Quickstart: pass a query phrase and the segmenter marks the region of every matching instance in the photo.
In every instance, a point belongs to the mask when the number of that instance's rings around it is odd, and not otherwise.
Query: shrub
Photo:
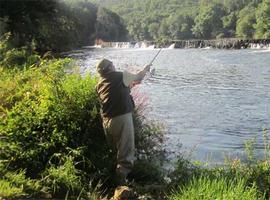
[[[164,179],[165,173],[163,165],[165,164],[167,152],[165,151],[164,140],[164,129],[161,123],[153,120],[149,120],[146,116],[147,108],[147,98],[145,94],[141,93],[136,88],[133,91],[133,95],[135,102],[136,106],[134,114],[135,139],[136,155],[137,160],[135,162],[134,169],[130,176],[136,181],[143,184],[158,183],[164,183]]]
[[[76,149],[81,147],[80,155],[76,157],[75,162],[85,159],[75,167],[86,172],[86,179],[94,175],[98,177],[103,176],[109,166],[110,155],[105,140],[98,111],[99,105],[95,90],[95,78],[87,77],[83,78],[78,74],[66,74],[65,69],[72,64],[70,59],[42,61],[38,68],[31,68],[22,70],[18,69],[9,69],[1,68],[1,73],[0,84],[3,88],[0,94],[1,109],[0,114],[3,120],[0,123],[0,130],[2,141],[0,147],[1,154],[0,157],[1,163],[9,170],[25,169],[27,177],[38,178],[45,169],[52,156],[58,153],[64,156],[70,152],[70,149]],[[57,170],[58,160],[51,160]]]
[[[177,187],[180,182],[182,186],[186,184],[189,183],[190,179],[195,176],[200,176],[201,172],[201,170],[190,162],[190,161],[185,158],[181,156],[181,157],[178,158],[176,162],[173,170],[169,175],[169,176],[171,183],[170,182],[171,187]]]
[[[24,46],[20,48],[13,48],[10,41],[11,35],[10,33],[5,33],[0,39],[0,66],[7,68],[12,68],[16,67],[21,68],[28,67],[36,64],[40,62],[40,57],[35,51],[35,47],[36,45],[34,41],[26,46]]]
[[[25,176],[37,179],[42,179],[42,183],[54,195],[66,195],[68,190],[75,195],[81,191],[85,192],[91,179],[93,188],[101,179],[103,183],[111,179],[115,165],[113,156],[106,142],[99,113],[100,106],[95,89],[96,78],[88,76],[83,77],[79,74],[73,73],[69,74],[65,72],[75,64],[71,59],[56,59],[52,60],[41,60],[33,68],[27,64],[23,67],[6,67],[2,61],[0,65],[0,83],[1,87],[0,96],[0,115],[2,119],[0,125],[1,140],[0,145],[0,166],[8,171],[14,171],[25,168]],[[162,146],[162,132],[156,124],[147,122],[144,117],[136,115],[136,134],[137,154],[140,161],[149,162],[149,169],[157,169],[153,181],[162,179],[158,162],[163,151]]]

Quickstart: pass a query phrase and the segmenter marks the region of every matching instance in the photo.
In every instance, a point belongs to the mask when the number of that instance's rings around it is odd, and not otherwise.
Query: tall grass
[[[66,160],[63,164],[49,166],[44,173],[46,175],[43,179],[43,181],[50,189],[51,187],[52,193],[59,193],[68,191],[77,192],[78,193],[83,189],[81,181],[81,177],[79,176],[80,172],[76,167],[74,164],[74,160],[72,156],[66,156]]]
[[[43,190],[43,188],[40,183],[40,181],[31,179],[26,177],[25,175],[25,171],[21,170],[14,172],[9,171],[4,173],[3,174],[3,170],[0,174],[2,176],[0,179],[0,197],[11,198],[26,196],[30,193],[32,195],[34,195],[38,193]]]
[[[210,168],[205,168],[197,166],[188,160],[181,158],[177,161],[175,169],[170,175],[172,188],[175,188],[169,197],[169,199],[222,199],[270,199],[270,171],[269,148],[270,141],[265,129],[263,132],[265,152],[265,157],[261,160],[255,157],[255,152],[256,138],[245,142],[245,146],[246,158],[241,159],[237,158],[231,159],[227,157],[224,164],[220,166],[213,166]]]
[[[201,177],[199,178],[195,178],[186,186],[181,187],[179,190],[174,191],[172,195],[167,198],[170,200],[211,200],[215,199],[222,200],[263,200],[264,198],[262,194],[258,192],[255,185],[248,187],[246,185],[246,180],[242,179],[236,179],[232,180],[225,178],[216,179],[212,179],[208,177]]]

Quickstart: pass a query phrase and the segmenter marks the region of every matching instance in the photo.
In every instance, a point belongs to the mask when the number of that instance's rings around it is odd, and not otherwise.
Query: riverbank
[[[95,89],[97,78],[88,76],[82,77],[74,69],[74,73],[66,74],[65,69],[75,67],[71,59],[43,59],[33,51],[27,55],[24,49],[1,49],[0,64],[0,84],[2,88],[0,98],[1,106],[0,115],[4,118],[0,123],[0,199],[30,198],[35,199],[41,198],[50,199],[86,199],[93,200],[108,199],[112,196],[114,188],[113,178],[114,160],[105,140],[99,113],[99,104]],[[137,104],[135,119],[136,149],[137,160],[130,178],[131,186],[137,194],[134,199],[157,200],[170,199],[168,200],[220,199],[224,198],[228,200],[236,199],[240,196],[246,200],[267,200],[270,195],[270,145],[269,137],[265,131],[265,158],[257,161],[253,156],[254,144],[252,141],[246,144],[247,154],[246,160],[234,159],[227,159],[223,165],[207,168],[205,163],[191,162],[190,158],[179,153],[177,162],[171,164],[174,169],[166,170],[163,166],[168,160],[168,153],[164,149],[164,131],[160,125],[142,115],[144,108],[142,104]]]
[[[244,40],[244,39],[228,38],[229,39],[224,39],[202,40],[195,40],[197,39],[191,40],[176,40],[161,42],[147,41],[137,42],[131,41],[133,42],[107,42],[100,40],[96,40],[95,46],[98,47],[104,48],[108,47],[113,48],[161,48],[159,47],[166,48],[172,48],[170,49],[177,48],[206,48],[229,49],[245,49],[249,48],[254,49],[270,49],[270,39],[248,39]]]

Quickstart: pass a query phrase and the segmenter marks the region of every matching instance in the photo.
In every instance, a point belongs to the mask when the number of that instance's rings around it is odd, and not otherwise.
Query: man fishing
[[[138,84],[142,81],[146,74],[150,69],[151,64],[145,66],[143,70],[135,74],[126,71],[122,72],[116,71],[115,67],[112,62],[106,59],[102,59],[97,63],[96,68],[100,76],[100,80],[96,87],[101,104],[102,112],[103,126],[108,143],[112,148],[116,154],[116,181],[118,186],[125,185],[127,176],[131,171],[133,166],[135,155],[134,130],[132,113],[134,108],[134,102],[129,90],[134,84]]]

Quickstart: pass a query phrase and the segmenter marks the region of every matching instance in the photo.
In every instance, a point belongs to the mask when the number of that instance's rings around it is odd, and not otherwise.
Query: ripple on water
[[[188,152],[193,151],[193,159],[203,160],[211,154],[212,162],[219,162],[223,160],[225,153],[241,157],[243,154],[245,141],[252,138],[257,137],[258,143],[255,147],[258,151],[262,152],[263,147],[262,128],[270,129],[270,73],[269,66],[270,54],[266,52],[255,52],[251,50],[218,50],[204,51],[196,49],[177,49],[169,51],[162,51],[153,66],[155,69],[155,75],[144,81],[140,88],[149,97],[149,106],[152,110],[147,114],[156,118],[165,123],[168,131],[167,149],[168,148],[177,152],[184,149]],[[94,74],[96,61],[104,57],[111,59],[117,67],[122,70],[130,67],[128,66],[142,66],[149,62],[155,55],[158,51],[144,50],[138,50],[100,49],[96,50],[88,49],[69,54],[82,60],[82,69],[89,70]],[[142,69],[142,67],[132,67],[136,70]],[[183,148],[179,147],[182,142]]]

